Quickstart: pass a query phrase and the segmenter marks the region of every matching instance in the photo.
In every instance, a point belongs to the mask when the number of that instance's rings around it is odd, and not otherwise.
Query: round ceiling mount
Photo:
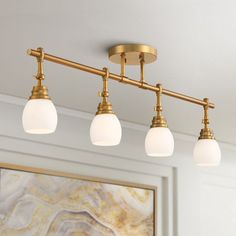
[[[152,47],[148,45],[138,44],[124,44],[120,45],[117,45],[110,48],[108,52],[109,55],[109,59],[114,63],[121,64],[121,55],[125,53],[126,63],[128,65],[139,65],[140,63],[140,58],[141,56],[144,60],[146,65],[147,64],[152,63],[157,60],[157,49]]]

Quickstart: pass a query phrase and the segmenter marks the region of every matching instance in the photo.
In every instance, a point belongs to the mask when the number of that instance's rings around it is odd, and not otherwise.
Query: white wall
[[[158,187],[158,215],[157,219],[158,231],[158,236],[236,236],[236,172],[235,147],[221,144],[223,159],[221,167],[211,169],[202,169],[195,167],[192,158],[192,154],[195,138],[175,133],[175,155],[171,158],[151,158],[146,156],[144,150],[144,138],[148,128],[122,121],[123,131],[122,143],[117,147],[104,148],[91,146],[89,138],[89,126],[93,115],[63,108],[57,108],[59,113],[59,122],[57,132],[52,135],[40,136],[28,135],[24,133],[21,123],[21,114],[25,100],[0,94],[0,162],[11,163],[76,173],[83,175],[100,177],[154,185]]]

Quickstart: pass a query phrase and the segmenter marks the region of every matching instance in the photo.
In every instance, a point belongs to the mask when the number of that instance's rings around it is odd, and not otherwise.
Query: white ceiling
[[[21,97],[28,97],[34,83],[32,77],[36,72],[36,64],[34,59],[26,55],[26,49],[43,46],[46,52],[100,68],[108,65],[112,72],[119,73],[119,66],[111,64],[107,57],[107,48],[116,44],[125,43],[142,43],[149,44],[157,48],[159,53],[159,58],[156,64],[146,65],[146,80],[151,84],[162,83],[165,88],[200,98],[209,97],[211,101],[216,103],[216,109],[210,113],[215,135],[221,141],[236,144],[236,99],[235,95],[236,89],[236,2],[232,0],[123,0],[116,1],[108,0],[49,0],[11,0],[5,1],[1,0],[0,5],[0,93],[13,95]],[[56,104],[62,106],[95,113],[98,101],[97,93],[101,86],[100,80],[93,75],[67,68],[47,62],[45,66],[46,80],[51,96]],[[139,90],[129,86],[124,86],[112,81],[110,85],[111,100],[116,113],[121,119],[143,124],[150,124],[154,112],[155,98],[154,94]],[[165,114],[171,129],[178,132],[197,135],[201,127],[201,107],[164,96],[164,105]],[[139,68],[131,67],[128,71],[128,76],[134,79],[139,79]]]

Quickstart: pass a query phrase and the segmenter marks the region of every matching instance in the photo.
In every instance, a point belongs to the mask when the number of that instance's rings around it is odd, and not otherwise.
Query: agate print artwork
[[[64,176],[60,176],[49,173],[41,173],[32,171],[7,168],[0,168],[0,235],[5,236],[107,236],[155,236],[155,189],[146,188],[114,183],[94,179],[77,178]]]

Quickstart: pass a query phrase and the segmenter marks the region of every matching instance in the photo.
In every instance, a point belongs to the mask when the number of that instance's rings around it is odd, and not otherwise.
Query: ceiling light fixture
[[[208,127],[209,123],[208,111],[209,105],[209,100],[210,99],[206,98],[203,100],[207,103],[204,107],[204,118],[202,122],[204,124],[204,128],[200,130],[202,131],[200,133],[199,139],[194,148],[194,159],[197,165],[200,166],[215,166],[219,165],[221,158],[221,152],[218,144],[214,137],[213,131]]]
[[[50,98],[48,94],[48,89],[41,83],[45,78],[43,70],[44,53],[42,48],[38,48],[37,51],[39,54],[37,58],[38,66],[38,72],[35,77],[38,81],[36,86],[33,87],[32,94],[29,99],[24,109],[22,119],[23,125],[25,132],[33,134],[47,134],[52,133],[56,130],[57,124],[57,114],[56,109]]]
[[[214,140],[212,131],[208,127],[208,109],[216,106],[208,101],[210,99],[199,99],[165,89],[160,85],[154,86],[146,82],[144,76],[144,65],[153,62],[157,59],[157,50],[151,46],[139,44],[126,44],[113,47],[109,49],[109,59],[113,62],[121,65],[121,71],[120,75],[109,72],[107,68],[99,69],[48,54],[44,53],[41,47],[36,50],[30,49],[26,52],[31,56],[37,57],[38,63],[38,73],[36,77],[38,81],[38,85],[33,88],[32,95],[25,108],[23,114],[23,125],[26,132],[33,133],[50,133],[56,130],[57,116],[53,103],[49,100],[47,88],[41,84],[44,77],[42,66],[43,60],[47,60],[56,63],[97,75],[103,77],[103,92],[101,93],[102,101],[98,106],[98,110],[91,124],[90,131],[91,140],[94,145],[109,146],[120,144],[121,134],[122,133],[120,123],[118,119],[113,112],[111,103],[108,100],[108,79],[115,80],[123,84],[127,84],[132,85],[138,88],[150,91],[155,92],[157,96],[157,104],[156,108],[157,114],[153,119],[151,127],[147,134],[145,141],[145,147],[147,155],[154,156],[168,156],[172,155],[174,147],[174,140],[170,131],[167,127],[167,123],[162,114],[161,96],[162,94],[203,106],[205,111],[204,120],[204,129],[202,129],[200,137],[194,149],[194,159],[198,165],[215,165],[219,163],[220,159],[220,150],[216,141]],[[125,73],[126,69],[126,65],[140,65],[140,81],[128,78]]]
[[[157,113],[157,115],[153,117],[152,123],[151,127],[146,136],[145,143],[145,149],[148,156],[161,157],[167,157],[172,155],[173,154],[174,146],[174,140],[173,136],[168,127],[167,122],[165,118],[162,114],[162,106],[161,101],[162,87],[159,83],[157,86],[160,90],[156,93],[157,97],[157,103],[155,109]]]
[[[109,94],[108,89],[108,84],[109,72],[107,68],[104,68],[105,73],[106,73],[103,77],[103,92],[98,94],[102,97],[102,102],[98,104],[98,109],[96,115],[93,120],[90,127],[90,137],[91,141],[94,145],[103,146],[112,146],[117,145],[120,143],[122,132],[121,126],[119,121],[117,117],[114,113],[112,108],[112,104],[108,101]]]

